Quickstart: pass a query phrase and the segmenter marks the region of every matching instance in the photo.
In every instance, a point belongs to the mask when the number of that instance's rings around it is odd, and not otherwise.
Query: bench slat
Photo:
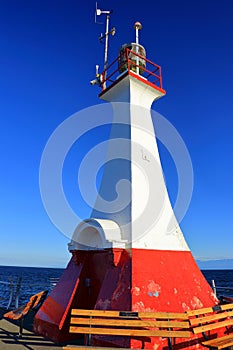
[[[216,312],[216,308],[219,308],[219,311],[232,310],[233,310],[233,303],[230,304],[218,305],[217,306],[205,308],[193,310],[188,310],[187,312],[188,316],[195,316],[197,315],[211,313]]]
[[[222,349],[233,345],[233,335],[231,334],[232,335],[228,335],[221,338],[215,339],[210,340],[202,342],[203,345],[207,347],[214,347],[218,349]]]
[[[110,319],[96,318],[79,318],[71,317],[71,319],[70,323],[73,324],[84,325],[88,325],[93,326],[91,325],[108,326],[115,326],[136,327],[158,327],[167,328],[171,327],[184,328],[189,328],[189,324],[188,321],[156,321],[142,320],[144,321],[133,319],[114,319],[108,318]]]
[[[233,311],[229,312],[223,312],[206,316],[190,319],[190,323],[192,326],[197,325],[201,323],[210,322],[215,322],[213,321],[217,320],[233,316]]]
[[[106,328],[80,327],[70,326],[70,329],[69,329],[71,333],[90,334],[111,335],[133,336],[144,336],[152,337],[150,336],[161,337],[184,337],[188,338],[192,335],[190,331],[183,331],[155,330],[145,330],[137,329],[139,330],[131,329],[122,329]]]
[[[124,318],[124,316],[120,316],[121,311],[107,310],[97,310],[77,309],[72,309],[71,311],[71,315],[74,316],[86,316],[91,317],[89,316],[104,317],[119,317]],[[183,319],[187,321],[188,317],[187,313],[179,313],[159,312],[137,312],[137,316],[132,316],[132,318],[147,318],[154,319],[152,318],[161,319]],[[130,315],[130,314],[129,310],[128,312],[126,311],[127,314]],[[132,315],[136,313],[132,312]],[[126,318],[130,318],[130,316],[126,316],[128,317]]]
[[[119,317],[119,311],[100,310],[96,310],[78,309],[72,309],[71,311],[71,315],[74,316],[86,316],[91,317],[89,316],[106,317]]]
[[[208,331],[215,329],[216,329],[233,325],[233,319],[231,319],[226,321],[211,323],[213,324],[208,324],[193,328],[194,335],[195,334],[196,334]]]
[[[185,313],[179,313],[161,312],[139,312],[138,315],[139,318],[147,318],[164,319],[170,319],[168,320],[177,319],[188,320],[188,315]]]

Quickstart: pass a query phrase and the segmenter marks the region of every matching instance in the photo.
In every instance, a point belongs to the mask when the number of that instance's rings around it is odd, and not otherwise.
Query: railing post
[[[21,285],[22,277],[19,277],[18,280],[16,288],[16,295],[15,304],[15,308],[18,308],[19,301],[19,297],[20,289]]]
[[[129,54],[129,51],[130,53],[129,49],[126,49],[126,56],[127,64],[128,74],[130,70]]]
[[[216,297],[217,295],[217,294],[215,282],[214,280],[211,280],[211,283],[213,291],[215,295]]]
[[[7,309],[9,309],[12,302],[13,297],[14,293],[14,285],[12,277],[11,278],[10,276],[9,281],[10,295],[7,307]]]
[[[162,76],[161,67],[159,67],[159,77],[160,83],[160,87],[162,90],[162,84],[163,86],[162,81]]]

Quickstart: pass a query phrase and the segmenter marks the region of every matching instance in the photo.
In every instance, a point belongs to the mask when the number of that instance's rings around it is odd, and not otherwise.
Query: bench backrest
[[[189,322],[192,329],[195,334],[201,333],[212,330],[233,325],[233,318],[232,320],[233,312],[233,304],[217,305],[212,307],[195,310],[186,311],[189,318]]]
[[[189,338],[191,334],[187,329],[189,328],[188,315],[184,313],[147,312],[116,311],[102,310],[94,310],[72,309],[71,312],[70,332],[73,333],[92,334],[111,335],[136,336],[161,337],[178,337]]]
[[[46,291],[43,291],[34,295],[30,298],[31,301],[31,299],[33,300],[33,304],[32,309],[35,310],[39,309],[42,304],[46,298],[48,293],[48,290],[44,290]]]
[[[23,305],[20,307],[14,310],[12,310],[4,314],[4,317],[9,319],[16,320],[20,319],[27,315],[30,310],[37,311],[42,304],[46,297],[48,293],[48,291],[46,290],[31,296],[27,304]]]

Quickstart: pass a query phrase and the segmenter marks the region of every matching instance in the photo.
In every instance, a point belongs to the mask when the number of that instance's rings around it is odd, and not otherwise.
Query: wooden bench
[[[187,311],[187,314],[189,318],[190,327],[191,327],[194,334],[198,334],[202,333],[205,340],[200,343],[204,346],[213,349],[223,349],[228,347],[233,346],[233,329],[232,330],[233,322],[233,303],[229,304],[219,305],[212,307]],[[219,337],[216,331],[220,330],[221,328],[224,335]],[[228,333],[232,332],[231,334]]]
[[[172,338],[189,338],[192,333],[188,330],[189,326],[188,317],[186,313],[145,312],[116,311],[98,310],[92,310],[72,309],[71,312],[70,328],[69,329],[70,333],[77,333],[87,335],[97,335],[118,336],[122,336],[139,339],[145,342],[145,337],[164,337],[168,339],[168,345],[169,349],[172,349]],[[87,349],[87,345],[90,345],[90,339],[84,347],[80,347],[71,346],[63,347],[63,349],[68,350],[79,349],[77,348]]]
[[[30,297],[30,299],[27,304],[24,305],[14,310],[8,312],[3,315],[4,317],[14,321],[19,321],[19,332],[18,336],[22,338],[23,328],[23,322],[26,315],[31,311],[37,312],[40,307],[44,301],[48,293],[48,291],[47,290],[36,294]]]

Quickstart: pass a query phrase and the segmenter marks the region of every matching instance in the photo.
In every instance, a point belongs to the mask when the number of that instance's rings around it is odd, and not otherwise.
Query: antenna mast
[[[112,10],[108,11],[101,10],[97,8],[98,6],[96,1],[96,7],[95,18],[96,20],[96,16],[101,16],[99,15],[105,14],[106,16],[106,22],[105,33],[100,35],[99,39],[101,43],[103,39],[105,39],[105,43],[104,58],[104,81],[106,81],[106,71],[108,63],[108,43],[109,35],[110,35],[114,36],[116,31],[115,27],[114,27],[109,31],[110,14],[113,12]],[[104,82],[104,85],[106,85],[106,82]]]

